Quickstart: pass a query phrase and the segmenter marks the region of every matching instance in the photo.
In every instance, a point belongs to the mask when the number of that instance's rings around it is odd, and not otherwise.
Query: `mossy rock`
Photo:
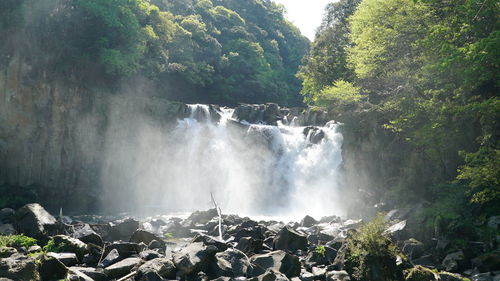
[[[434,273],[431,269],[418,265],[406,271],[406,276],[405,281],[434,281],[439,280],[435,272]]]

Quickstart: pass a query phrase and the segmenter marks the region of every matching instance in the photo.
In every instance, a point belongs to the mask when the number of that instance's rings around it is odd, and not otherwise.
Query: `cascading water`
[[[224,212],[248,215],[257,215],[298,217],[307,214],[319,216],[329,214],[341,214],[342,202],[339,195],[341,176],[340,172],[342,136],[338,131],[338,125],[331,122],[321,128],[288,126],[280,123],[276,126],[256,124],[243,125],[231,119],[234,109],[220,109],[221,119],[217,122],[212,119],[207,105],[189,105],[189,117],[179,120],[175,130],[171,133],[162,153],[168,156],[169,165],[162,172],[162,196],[157,196],[149,201],[156,205],[171,206],[174,211],[188,211],[210,207],[210,192],[215,197]],[[322,139],[316,137],[321,134]]]

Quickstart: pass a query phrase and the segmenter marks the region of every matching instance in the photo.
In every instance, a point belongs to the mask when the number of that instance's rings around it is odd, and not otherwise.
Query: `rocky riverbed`
[[[219,217],[215,209],[195,212],[185,219],[168,216],[160,216],[144,218],[88,216],[65,217],[61,215],[56,218],[50,214],[39,204],[28,204],[17,210],[5,209],[0,210],[0,234],[5,235],[23,234],[37,239],[37,245],[3,245],[0,249],[0,281],[17,280],[76,280],[81,281],[130,280],[146,281],[177,280],[252,280],[256,281],[289,280],[317,280],[338,281],[355,280],[378,281],[401,280],[412,281],[449,280],[500,281],[498,245],[477,244],[475,248],[470,246],[460,249],[446,248],[443,240],[432,244],[425,244],[409,237],[404,212],[394,210],[386,214],[383,218],[384,233],[376,233],[376,224],[366,224],[360,220],[345,220],[336,216],[324,217],[319,220],[306,215],[300,222],[256,221],[249,218],[223,214],[219,225]],[[498,218],[491,218],[491,227],[498,229]]]

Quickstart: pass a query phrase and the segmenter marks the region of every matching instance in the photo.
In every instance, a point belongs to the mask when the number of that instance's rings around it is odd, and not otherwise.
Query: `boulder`
[[[131,242],[127,242],[117,241],[110,244],[105,247],[105,255],[106,255],[115,248],[118,252],[120,257],[125,258],[129,257],[133,255],[138,254],[145,248],[144,246],[136,243]]]
[[[218,250],[215,246],[206,246],[201,242],[196,242],[188,245],[172,255],[174,264],[178,270],[183,276],[187,276],[193,274],[206,270],[211,260],[214,256]]]
[[[115,240],[129,240],[134,232],[139,228],[139,221],[136,220],[132,218],[127,218],[125,219],[113,222],[111,225],[112,230],[117,236]]]
[[[110,278],[117,278],[122,277],[130,273],[133,268],[141,264],[141,259],[139,258],[127,258],[123,260],[109,266],[104,269],[104,273]]]
[[[50,235],[56,234],[58,227],[56,219],[43,208],[40,204],[36,203],[32,203],[24,206],[17,210],[16,215],[16,223],[18,232],[26,235],[27,236],[34,237],[39,239],[43,239]]]
[[[481,272],[499,271],[500,269],[500,251],[494,251],[482,255],[472,260],[473,265]]]
[[[43,280],[60,280],[66,278],[66,277],[68,270],[64,264],[61,261],[54,257],[50,255],[46,255],[41,259],[40,264],[39,272],[42,279]]]
[[[197,234],[193,239],[192,242],[201,242],[205,245],[207,246],[211,245],[216,247],[219,251],[223,251],[227,249],[229,247],[228,246],[225,242],[221,241],[217,238],[207,235],[200,233],[201,234]]]
[[[154,234],[148,231],[140,229],[137,229],[132,235],[129,242],[140,243],[142,242],[148,245],[154,240],[155,240],[163,244],[163,247],[165,244],[161,238]]]
[[[326,265],[332,263],[335,259],[337,255],[337,250],[334,249],[328,246],[321,246],[322,248],[317,247],[309,252],[305,259],[305,263],[311,266],[314,265]]]
[[[176,273],[176,269],[173,263],[170,259],[162,258],[157,258],[146,262],[139,267],[137,271],[137,279],[142,281],[165,280],[162,278],[169,279],[175,279]]]
[[[13,225],[11,224],[2,224],[4,225],[0,225],[0,235],[15,235],[17,233]]]
[[[284,251],[279,250],[268,253],[259,255],[255,255],[250,258],[250,262],[252,266],[251,270],[249,270],[249,275],[254,277],[263,274],[268,270],[271,269],[282,273],[289,277],[299,276],[301,268],[301,266],[298,258]]]
[[[250,262],[247,256],[242,252],[236,249],[230,248],[223,252],[220,252],[215,255],[216,261],[216,270],[212,270],[215,271],[222,269],[215,275],[224,275],[223,271],[229,271],[229,276],[235,277],[246,276],[248,270],[251,266]]]
[[[68,252],[75,253],[80,261],[81,260],[82,260],[85,254],[89,252],[86,244],[78,239],[74,238],[64,235],[57,235],[52,237],[52,239],[54,242],[55,246],[61,248],[64,252]]]
[[[92,279],[96,281],[104,281],[109,279],[102,268],[84,267],[70,267],[69,270],[73,272],[76,271],[80,272],[84,274]]]
[[[317,222],[313,217],[307,215],[301,220],[300,225],[300,226],[305,227],[310,227],[314,225],[318,224],[318,220]]]
[[[351,280],[349,274],[345,271],[341,270],[343,271],[331,271],[326,273],[325,278],[326,281],[349,281]]]
[[[404,254],[408,256],[411,260],[413,260],[420,257],[424,254],[424,244],[419,241],[415,239],[410,239],[405,241],[404,242],[403,248],[402,250]]]
[[[0,210],[0,222],[3,223],[14,223],[15,221],[15,210],[10,208],[4,208]]]
[[[463,252],[464,251],[456,251],[458,252],[451,253],[446,256],[443,261],[442,264],[446,271],[455,271],[459,270],[462,266],[462,265],[465,260],[465,256]]]
[[[462,281],[465,279],[460,276],[461,275],[454,274],[447,272],[441,272],[440,271],[439,276],[440,281]]]
[[[0,258],[7,258],[13,255],[18,253],[17,249],[16,249],[12,247],[0,247]]]
[[[38,280],[39,277],[36,265],[34,259],[21,254],[15,254],[7,258],[0,258],[0,277],[8,278],[17,281]]]
[[[407,234],[406,228],[407,222],[408,221],[404,220],[403,221],[396,223],[387,228],[385,232],[384,233],[389,235],[395,239],[398,240],[402,240],[406,238]]]
[[[68,272],[67,279],[65,280],[72,281],[95,281],[92,278],[80,271],[72,269],[69,269]]]
[[[103,246],[103,241],[102,237],[98,234],[87,224],[85,224],[85,225],[74,232],[72,236],[73,237],[85,243],[91,243],[99,246]]]
[[[439,280],[439,276],[435,273],[429,269],[418,265],[408,270],[405,277],[405,281],[424,281],[422,280],[429,281],[437,281]]]
[[[141,259],[148,261],[153,259],[162,257],[164,255],[162,255],[156,251],[152,250],[147,250],[140,252],[139,257],[140,255]]]
[[[260,252],[263,248],[263,240],[257,239],[257,240],[250,237],[244,237],[240,239],[235,248],[243,252],[248,255],[252,255]]]
[[[285,251],[294,252],[298,250],[306,250],[308,243],[306,236],[294,230],[288,226],[284,226],[276,236],[273,241],[275,251],[276,250],[281,250]]]
[[[75,253],[58,253],[50,252],[45,255],[48,257],[54,258],[56,259],[66,266],[72,266],[77,264],[78,263],[78,259]]]
[[[250,278],[246,280],[248,281],[289,281],[289,279],[283,274],[282,273],[271,269],[260,275],[253,278]]]
[[[100,263],[98,266],[101,267],[106,267],[115,263],[121,260],[119,253],[117,249],[112,249],[105,257]]]
[[[209,222],[212,218],[218,216],[218,212],[215,208],[204,211],[197,211],[192,213],[186,220],[192,226],[196,225],[197,224],[205,224]]]

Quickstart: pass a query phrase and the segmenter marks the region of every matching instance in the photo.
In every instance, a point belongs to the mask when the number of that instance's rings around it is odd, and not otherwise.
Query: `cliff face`
[[[120,95],[99,90],[86,89],[79,85],[45,78],[45,73],[34,75],[30,66],[14,59],[0,71],[0,185],[4,203],[16,196],[32,197],[54,210],[61,207],[73,210],[91,210],[98,201],[95,193],[100,186],[100,176],[104,153],[107,145],[106,138],[110,130],[117,130],[110,127],[110,120],[128,119],[133,120],[135,116],[153,116],[158,122],[166,124],[177,117],[182,108],[181,104],[154,97],[144,98],[144,84],[139,81],[131,82],[122,89]]]

